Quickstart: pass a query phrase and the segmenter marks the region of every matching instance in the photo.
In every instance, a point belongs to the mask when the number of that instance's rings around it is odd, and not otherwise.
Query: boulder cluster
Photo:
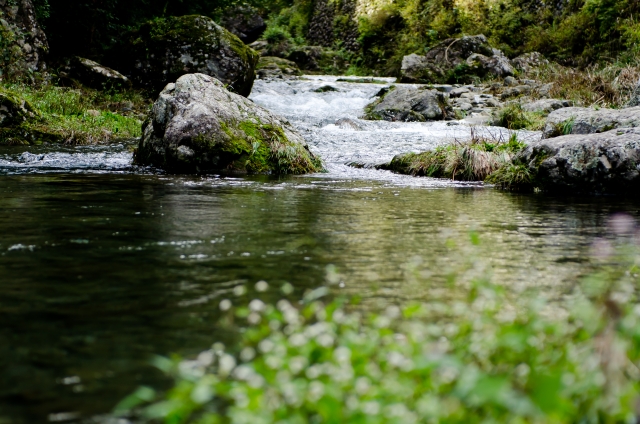
[[[533,67],[539,66],[546,61],[539,53],[531,53],[523,55],[511,60],[505,56],[503,52],[490,46],[487,38],[483,35],[477,35],[447,39],[435,45],[424,55],[411,54],[403,58],[401,70],[401,82],[410,83],[444,83],[467,82],[471,80],[490,76],[502,78],[515,75],[517,69],[526,71]]]

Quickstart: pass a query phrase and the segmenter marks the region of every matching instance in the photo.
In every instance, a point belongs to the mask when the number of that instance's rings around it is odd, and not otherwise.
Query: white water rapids
[[[378,78],[375,83],[347,82],[350,77],[324,76],[305,76],[300,79],[270,81],[256,80],[250,99],[262,106],[287,118],[301,133],[309,143],[311,150],[322,158],[328,172],[313,175],[324,180],[370,180],[395,185],[437,187],[465,184],[457,182],[427,178],[417,178],[369,168],[359,169],[346,165],[353,162],[368,165],[374,165],[390,161],[396,154],[425,151],[451,142],[468,140],[473,132],[497,139],[508,139],[510,132],[504,128],[473,125],[464,121],[444,121],[421,123],[370,121],[360,119],[366,105],[374,101],[380,90],[393,84],[393,79]],[[149,169],[132,166],[132,143],[116,143],[108,145],[71,147],[54,145],[4,148],[0,151],[0,174],[19,174],[61,172],[82,173],[149,173]],[[529,142],[538,139],[541,135],[536,132],[519,131],[519,140]]]

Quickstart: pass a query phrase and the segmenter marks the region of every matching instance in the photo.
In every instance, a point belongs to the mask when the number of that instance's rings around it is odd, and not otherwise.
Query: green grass
[[[524,144],[518,141],[515,133],[506,141],[488,139],[472,134],[471,140],[467,142],[455,142],[449,145],[425,152],[419,153],[412,153],[396,156],[386,168],[396,172],[418,176],[424,176],[438,178],[445,178],[466,181],[483,181],[493,173],[510,162],[517,152],[524,148]]]
[[[28,85],[3,83],[0,87],[0,92],[10,93],[12,96],[27,100],[33,107],[40,118],[27,121],[20,129],[35,134],[47,134],[48,136],[35,141],[52,140],[73,144],[84,144],[103,143],[119,139],[138,138],[141,134],[142,117],[148,112],[151,102],[137,91],[106,92],[83,88],[69,88],[47,85],[36,87]]]
[[[298,302],[280,301],[275,304],[231,298],[220,300],[223,328],[239,335],[237,345],[227,348],[212,337],[213,347],[191,360],[157,358],[154,363],[175,382],[167,393],[156,393],[152,388],[142,387],[119,404],[115,411],[135,417],[135,422],[260,424],[283,423],[342,423],[359,424],[412,423],[636,423],[636,406],[640,398],[640,305],[638,297],[640,256],[637,247],[619,243],[616,256],[609,255],[610,247],[596,250],[600,256],[584,267],[587,277],[577,277],[568,296],[548,303],[542,293],[534,290],[516,293],[496,280],[489,264],[477,261],[475,252],[485,248],[475,233],[470,234],[473,249],[451,249],[449,257],[458,259],[448,279],[450,297],[434,292],[427,303],[394,304],[382,310],[359,304],[357,299],[330,299],[331,286],[316,288]],[[337,282],[334,269],[328,268],[327,283]],[[429,287],[433,284],[417,271],[415,277]],[[281,288],[290,294],[290,283]]]
[[[538,131],[544,129],[545,119],[545,114],[538,112],[531,112],[525,111],[520,103],[511,103],[497,111],[494,116],[494,125],[505,127],[512,130],[517,130],[524,129]]]

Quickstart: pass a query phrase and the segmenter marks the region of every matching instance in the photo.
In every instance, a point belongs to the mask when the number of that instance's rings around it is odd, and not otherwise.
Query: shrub
[[[640,331],[638,257],[637,247],[621,244],[616,257],[610,257],[611,243],[601,241],[591,271],[562,303],[547,303],[535,292],[512,295],[493,280],[489,265],[476,263],[469,251],[449,282],[467,294],[445,299],[434,297],[430,302],[388,307],[385,311],[365,309],[341,299],[321,301],[331,291],[323,286],[308,293],[299,305],[282,299],[273,306],[255,298],[247,305],[224,298],[219,306],[227,315],[225,322],[243,326],[238,346],[228,349],[219,343],[192,360],[156,359],[155,364],[176,382],[172,389],[158,397],[149,387],[142,387],[118,406],[120,412],[136,407],[139,419],[175,423],[424,423],[439,422],[598,423],[635,422],[639,390]],[[613,225],[622,233],[630,218],[622,218],[625,225]],[[471,234],[472,244],[481,245],[477,235]],[[633,236],[633,227],[625,237]]]

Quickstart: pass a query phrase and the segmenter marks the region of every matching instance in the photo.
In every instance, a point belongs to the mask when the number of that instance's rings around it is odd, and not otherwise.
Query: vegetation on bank
[[[447,280],[449,298],[443,298],[435,288],[427,303],[395,304],[382,311],[359,305],[358,300],[326,299],[331,290],[325,286],[309,292],[300,303],[283,300],[270,305],[257,298],[248,302],[231,298],[220,300],[221,325],[242,327],[237,345],[226,347],[218,342],[192,360],[157,358],[156,365],[176,382],[170,391],[158,395],[152,388],[142,387],[119,404],[117,412],[133,415],[142,422],[186,423],[434,423],[476,423],[499,422],[522,423],[636,423],[640,386],[640,323],[638,247],[632,245],[636,227],[631,217],[617,216],[610,224],[620,241],[598,240],[593,251],[595,256],[585,277],[578,277],[568,296],[546,302],[544,294],[534,290],[516,294],[494,278],[489,265],[474,259],[474,249],[464,249],[457,262]],[[483,248],[476,233],[470,236],[475,249]],[[327,278],[329,283],[341,281],[332,269]],[[419,270],[407,277],[423,281]],[[289,294],[292,288],[287,282],[282,291]],[[434,287],[434,282],[424,281],[426,287]]]
[[[500,109],[495,113],[493,125],[501,126],[513,130],[527,129],[530,130],[542,130],[544,127],[546,115],[544,112],[531,112],[524,110],[522,104],[518,102],[513,102]]]
[[[517,136],[514,132],[508,140],[492,139],[473,133],[471,139],[467,142],[457,142],[422,153],[410,153],[397,156],[384,168],[395,172],[417,176],[424,176],[438,178],[445,178],[462,181],[484,181],[499,170],[509,165],[514,156],[525,147],[525,144],[517,140]]]
[[[139,92],[131,90],[119,91],[103,91],[80,87],[69,88],[50,85],[35,86],[5,82],[0,84],[0,94],[23,101],[33,113],[24,121],[8,127],[3,127],[0,133],[0,144],[38,144],[42,142],[57,142],[69,144],[87,144],[140,137],[142,120],[149,108],[151,102]]]
[[[554,60],[572,66],[584,66],[595,62],[612,61],[619,57],[625,63],[636,62],[638,40],[640,42],[640,26],[636,18],[640,6],[628,0],[589,0],[549,4],[532,3],[524,0],[484,0],[462,1],[425,0],[417,1],[400,0],[394,2],[356,1],[356,14],[350,14],[346,1],[328,2],[328,7],[332,8],[334,33],[331,48],[339,51],[354,73],[365,74],[394,75],[398,72],[403,56],[413,53],[422,54],[438,41],[463,35],[485,34],[493,45],[512,57],[525,52],[537,51]],[[268,32],[286,34],[299,44],[308,43],[310,22],[314,11],[309,0],[294,0],[291,5],[270,16]],[[345,48],[345,36],[350,33],[344,26],[353,20],[356,26],[357,48]]]

